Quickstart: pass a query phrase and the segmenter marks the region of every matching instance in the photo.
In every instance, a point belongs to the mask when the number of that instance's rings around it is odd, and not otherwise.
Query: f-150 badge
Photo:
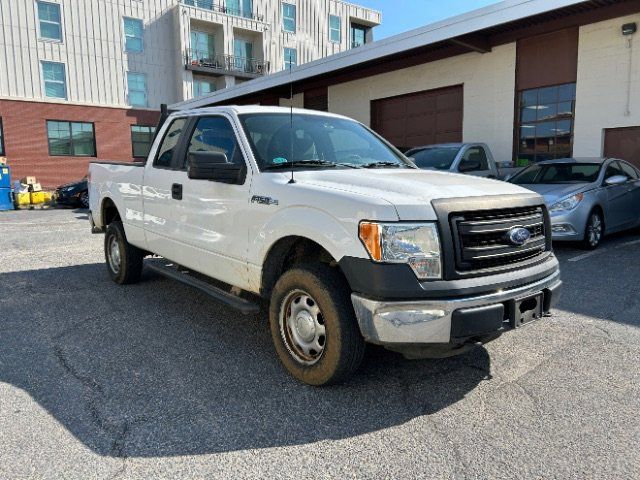
[[[264,205],[277,205],[279,204],[278,200],[274,199],[270,197],[260,196],[254,195],[251,199],[251,203],[256,203]]]

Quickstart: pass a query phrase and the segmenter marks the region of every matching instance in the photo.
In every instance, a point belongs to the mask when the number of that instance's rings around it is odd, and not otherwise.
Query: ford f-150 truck
[[[192,286],[245,313],[258,313],[258,304],[268,302],[271,334],[279,358],[291,375],[308,384],[323,385],[345,379],[358,368],[367,341],[414,358],[454,355],[548,314],[557,301],[561,285],[558,262],[552,251],[549,217],[542,197],[516,185],[463,175],[421,170],[381,137],[362,124],[338,115],[294,109],[243,106],[210,108],[172,113],[159,129],[145,164],[92,162],[89,174],[90,218],[94,232],[103,232],[108,275],[120,285],[139,281],[143,266]]]

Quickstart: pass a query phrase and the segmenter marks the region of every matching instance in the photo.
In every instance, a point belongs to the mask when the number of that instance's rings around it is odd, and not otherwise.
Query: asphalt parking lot
[[[244,317],[179,284],[147,272],[141,284],[120,288],[109,280],[103,263],[102,236],[90,234],[85,213],[75,210],[0,212],[0,478],[343,478],[640,478],[640,231],[605,239],[602,249],[590,254],[570,246],[557,248],[563,269],[564,295],[556,315],[506,335],[461,357],[413,362],[375,347],[369,350],[359,374],[345,385],[322,389],[301,385],[286,374],[275,357],[264,316]]]

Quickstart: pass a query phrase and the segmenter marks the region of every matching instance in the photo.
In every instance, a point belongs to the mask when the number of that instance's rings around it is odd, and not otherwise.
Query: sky
[[[351,0],[351,3],[362,5],[382,12],[382,24],[374,29],[374,39],[377,40],[423,26],[427,24],[489,5],[498,2],[495,0]]]

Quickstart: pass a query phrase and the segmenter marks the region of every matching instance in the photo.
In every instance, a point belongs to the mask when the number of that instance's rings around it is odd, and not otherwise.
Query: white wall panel
[[[636,22],[640,24],[640,15],[633,15],[580,27],[579,36],[578,65],[576,92],[576,104],[574,134],[574,156],[597,157],[603,155],[604,129],[640,125],[640,32],[630,37],[624,37],[621,33],[621,26],[626,23]]]

